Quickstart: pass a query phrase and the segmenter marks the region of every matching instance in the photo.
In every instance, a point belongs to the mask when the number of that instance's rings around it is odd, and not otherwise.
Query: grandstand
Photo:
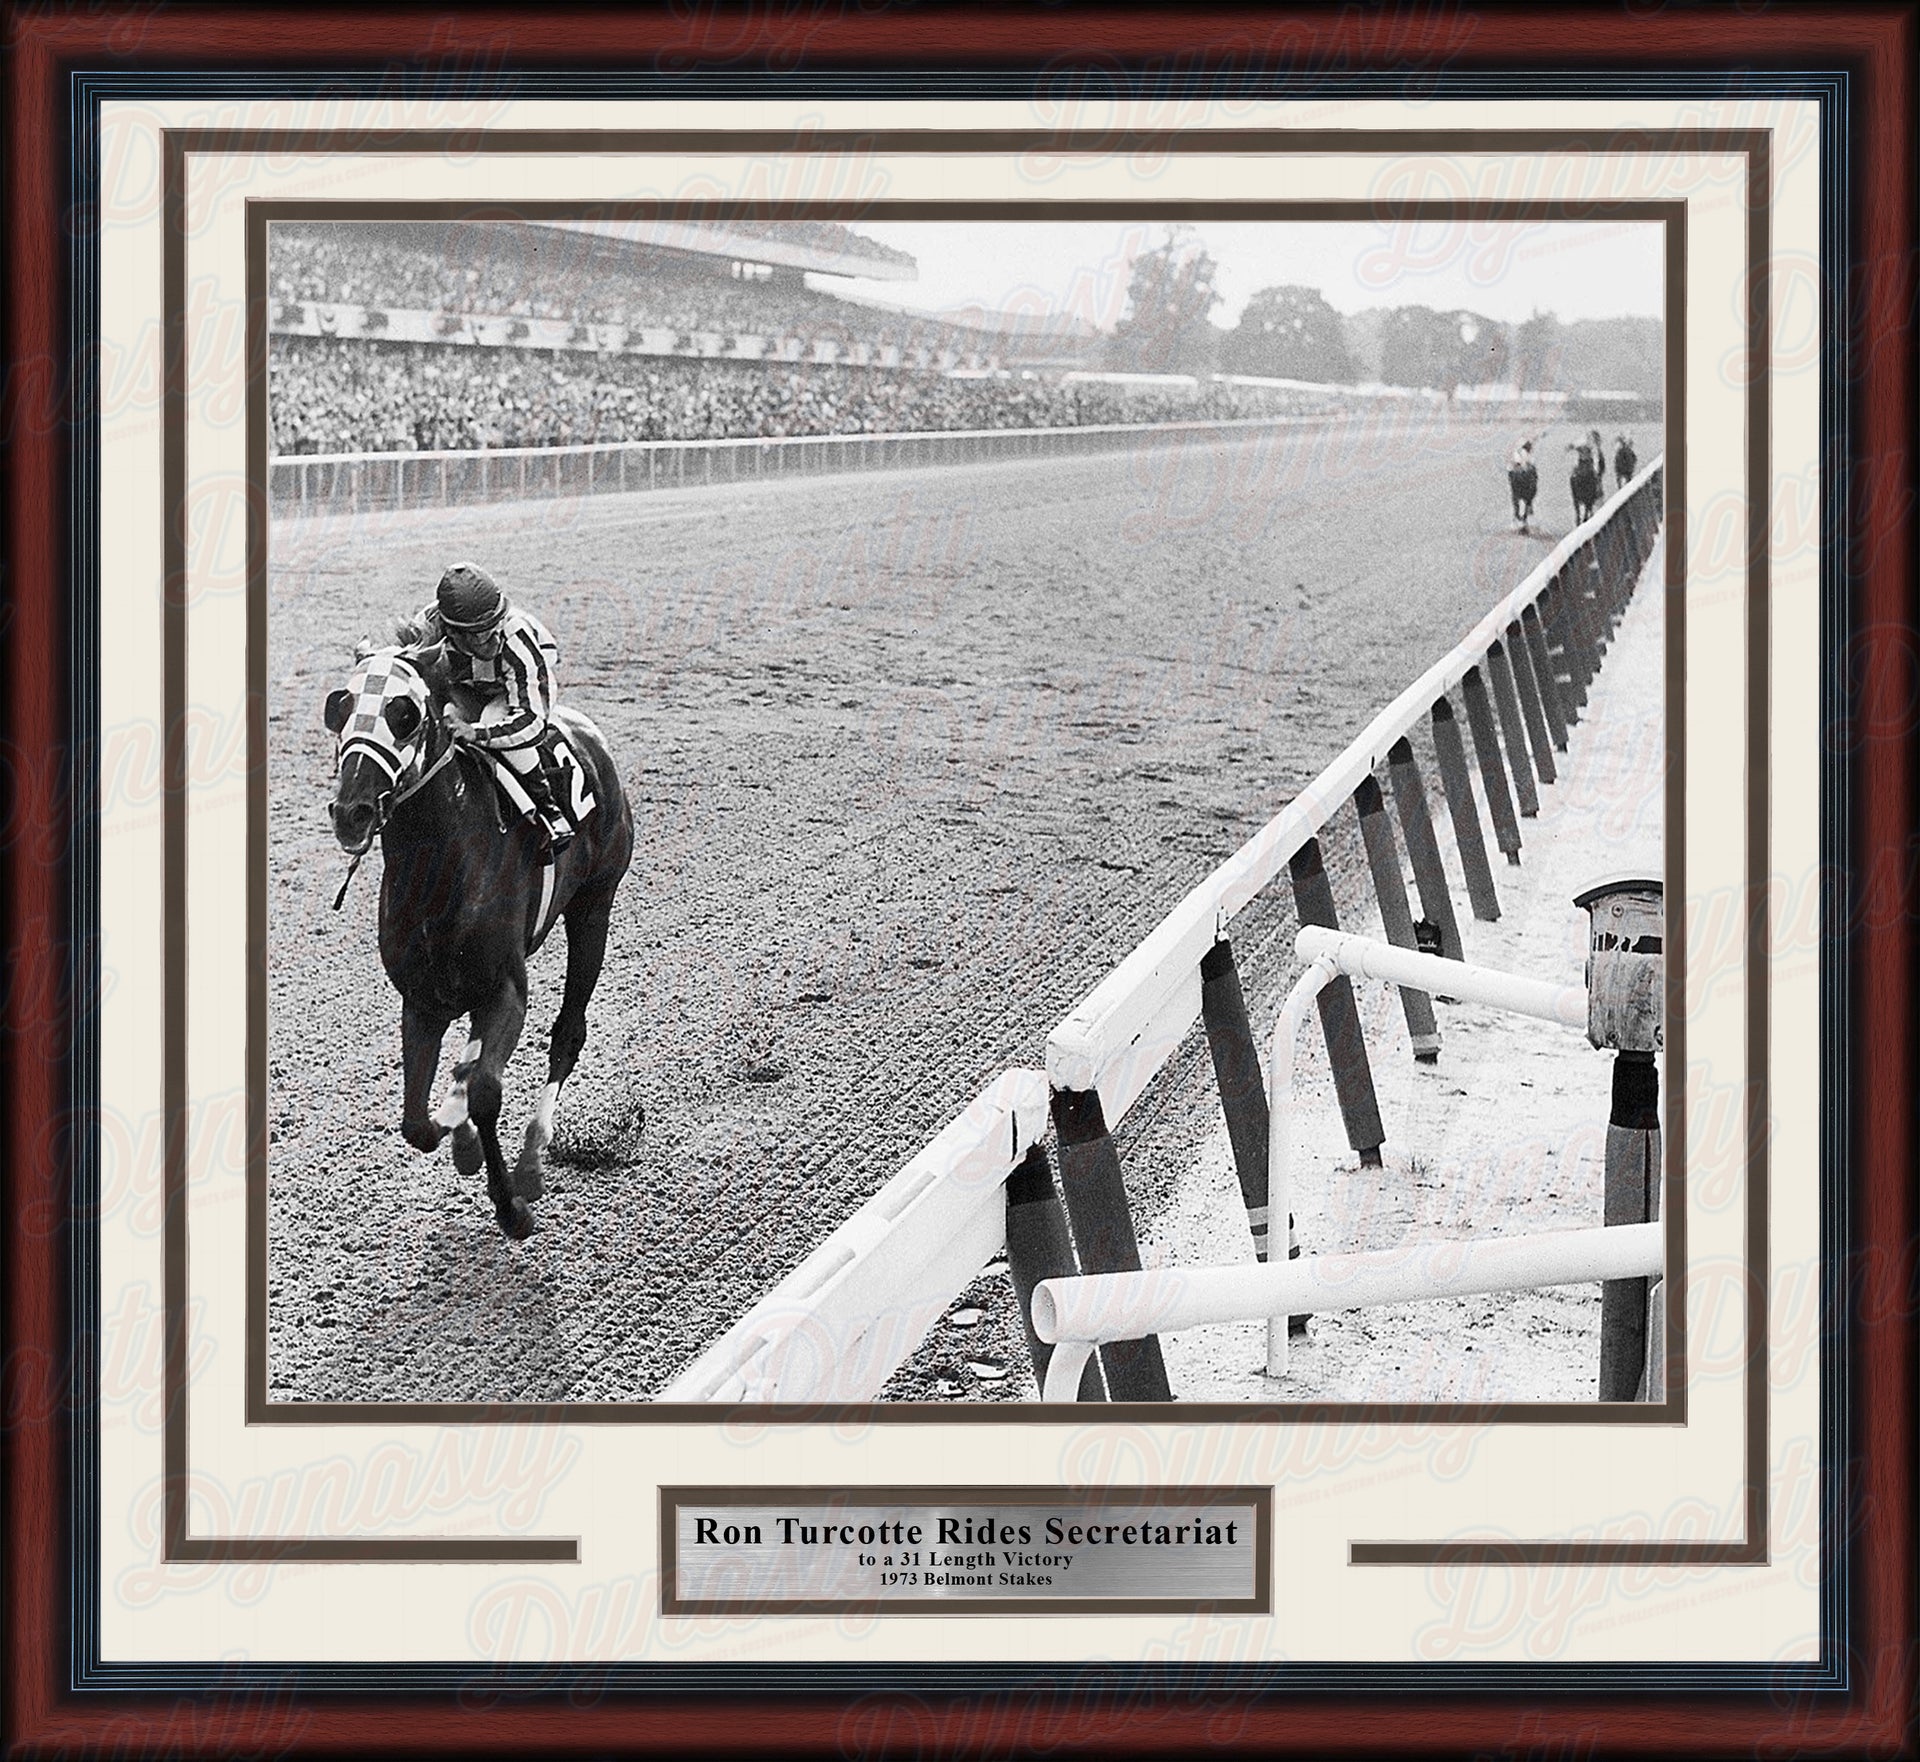
[[[1060,428],[1265,415],[1311,406],[1310,390],[1172,378],[1150,385],[1074,370],[1101,341],[1083,326],[1030,314],[949,316],[909,313],[819,288],[813,278],[913,279],[914,259],[836,223],[520,222],[274,223],[269,239],[269,414],[275,455],[355,455],[637,442]]]
[[[586,221],[559,223],[275,223],[269,243],[273,333],[749,359],[772,358],[912,369],[998,366],[998,332],[848,299],[811,285],[809,276],[913,280],[914,259],[833,223],[692,223]]]

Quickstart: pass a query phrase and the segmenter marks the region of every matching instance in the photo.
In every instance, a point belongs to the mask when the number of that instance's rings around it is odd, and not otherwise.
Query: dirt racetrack
[[[1041,1062],[1045,1033],[1200,877],[1277,810],[1397,691],[1523,575],[1571,521],[1558,430],[1543,440],[1542,528],[1512,533],[1502,463],[1515,435],[1437,415],[1188,447],[458,510],[274,520],[270,580],[269,1389],[274,1400],[642,1400],[867,1196],[1002,1068]],[[344,865],[326,822],[332,753],[320,706],[349,671],[353,641],[427,601],[443,565],[463,556],[490,568],[560,639],[562,695],[607,733],[631,791],[639,840],[533,1238],[517,1246],[499,1236],[482,1186],[400,1140],[399,1007],[376,956],[377,858],[332,913]],[[1144,1213],[1215,1117],[1210,1088],[1176,1075],[1130,1117],[1122,1149]],[[538,1087],[563,964],[557,935],[535,964],[528,1029],[509,1075],[503,1141],[519,1132]],[[1248,914],[1253,943],[1274,948],[1291,915],[1281,905]],[[920,1363],[895,1380],[907,1398],[943,1393]],[[1248,986],[1256,1013],[1284,966],[1276,951]],[[1329,853],[1338,878],[1355,860],[1344,832]]]

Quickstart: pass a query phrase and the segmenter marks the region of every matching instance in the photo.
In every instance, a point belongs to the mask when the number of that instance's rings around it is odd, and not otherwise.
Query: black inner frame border
[[[656,219],[663,213],[658,203],[321,201],[247,203],[249,414],[249,696],[253,709],[249,771],[249,942],[246,1412],[248,1424],[649,1423],[832,1423],[849,1417],[879,1423],[1087,1424],[1091,1408],[930,1402],[849,1405],[660,1403],[272,1401],[267,1391],[266,944],[267,789],[265,764],[267,487],[265,254],[267,229],[274,221],[331,219],[472,221],[556,218]],[[1560,201],[1153,201],[881,202],[711,203],[675,210],[675,220],[854,219],[1095,219],[1123,212],[1140,218],[1352,222],[1360,218],[1505,222],[1565,218]],[[1362,1402],[1177,1403],[1182,1420],[1654,1425],[1686,1423],[1685,1272],[1667,1281],[1668,1394],[1662,1404]],[[1641,200],[1590,204],[1578,218],[1661,224],[1664,229],[1668,505],[1680,510],[1685,497],[1685,203]],[[1687,1093],[1670,1072],[1686,1069],[1684,938],[1670,934],[1668,971],[1667,1140],[1684,1154]],[[1685,605],[1679,545],[1668,545],[1667,694],[1678,701],[1683,685]],[[1684,718],[1673,717],[1666,808],[1670,826],[1682,826],[1685,785]],[[1674,1180],[1665,1217],[1668,1264],[1684,1269],[1687,1221],[1684,1180]],[[1099,1411],[1127,1419],[1164,1419],[1170,1409],[1151,1403],[1102,1403]],[[1684,843],[1670,834],[1667,861],[1670,897],[1684,897]]]

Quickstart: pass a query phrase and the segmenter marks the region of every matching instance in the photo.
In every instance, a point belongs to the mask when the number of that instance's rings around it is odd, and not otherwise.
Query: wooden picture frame
[[[22,21],[9,55],[9,625],[8,1049],[5,1466],[7,1743],[24,1755],[126,1747],[684,1750],[752,1745],[817,1754],[1093,1744],[1136,1752],[1185,1749],[1612,1747],[1892,1750],[1911,1740],[1914,1462],[1912,831],[1914,22],[1877,7],[1837,5],[1814,13],[1631,16],[1543,7],[1485,12],[1188,14],[608,15],[73,12]],[[1821,73],[1748,73],[1733,91],[1845,97],[1822,187],[1826,245],[1845,276],[1826,288],[1822,821],[1824,861],[1836,866],[1821,920],[1829,1192],[1821,1322],[1833,1355],[1822,1405],[1827,1532],[1822,1657],[1738,1674],[1633,1667],[1555,1673],[1551,1660],[1403,1670],[1392,1682],[1366,1664],[1266,1684],[1220,1671],[1007,1660],[942,1677],[892,1673],[705,1685],[693,1672],[646,1682],[613,1667],[460,1667],[406,1685],[375,1670],[283,1659],[185,1671],[102,1660],[91,1621],[101,1335],[84,1302],[99,1267],[77,1180],[98,1122],[97,759],[101,706],[86,591],[103,367],[82,348],[93,299],[87,198],[101,176],[88,108],[110,78],[240,78],[249,96],[326,65],[376,84],[384,67],[474,90],[590,69],[653,86],[751,95],[759,80],[878,81],[940,97],[1026,91],[1044,108],[1119,86],[1145,103],[1301,81],[1322,97],[1377,86],[1424,100],[1513,89],[1726,93],[1734,64]],[[1764,735],[1744,787],[1766,802]],[[184,774],[184,735],[166,738],[166,779]]]

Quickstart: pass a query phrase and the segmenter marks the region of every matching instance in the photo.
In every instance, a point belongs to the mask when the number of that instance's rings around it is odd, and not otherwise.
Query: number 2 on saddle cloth
[[[551,784],[553,797],[578,833],[598,803],[587,775],[561,725],[551,720],[537,743],[538,759]],[[475,747],[489,761],[489,769],[496,785],[495,802],[500,829],[504,832],[513,819],[539,812],[514,767],[499,753]],[[463,713],[480,706],[457,702]],[[484,713],[468,719],[483,722]]]

